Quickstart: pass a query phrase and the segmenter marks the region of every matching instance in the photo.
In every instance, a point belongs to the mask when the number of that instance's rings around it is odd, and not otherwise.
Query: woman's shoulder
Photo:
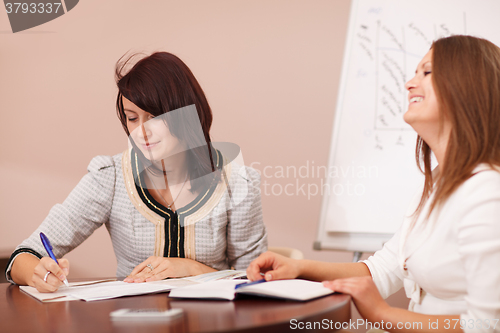
[[[479,164],[473,171],[471,177],[463,184],[469,187],[478,187],[495,189],[500,191],[500,166],[494,166],[496,165],[491,166],[487,164]]]
[[[248,166],[242,165],[234,161],[230,163],[225,167],[226,170],[230,169],[231,175],[229,181],[230,185],[236,183],[243,181],[247,183],[251,186],[260,186],[260,175],[258,171],[253,168]]]
[[[480,164],[473,170],[472,175],[456,190],[456,196],[460,198],[466,198],[471,201],[479,201],[487,199],[497,198],[500,199],[500,166],[492,166],[485,164]]]
[[[456,225],[462,241],[467,238],[470,240],[485,240],[487,234],[488,237],[500,235],[500,225],[498,222],[498,216],[500,212],[500,172],[498,168],[485,165],[480,165],[474,169],[471,177],[466,180],[449,199],[449,207],[453,209],[450,221],[457,221]]]
[[[97,173],[102,172],[106,170],[114,172],[116,168],[121,168],[122,158],[124,153],[123,152],[112,156],[108,155],[100,155],[93,157],[89,164],[87,168],[88,172],[93,173]]]

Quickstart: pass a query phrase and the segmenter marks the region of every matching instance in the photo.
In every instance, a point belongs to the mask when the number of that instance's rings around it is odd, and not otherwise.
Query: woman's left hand
[[[132,282],[136,283],[162,280],[168,278],[173,278],[191,276],[216,271],[216,270],[194,260],[185,258],[171,258],[152,256],[134,268],[130,275],[123,282]]]
[[[362,277],[356,277],[341,279],[337,279],[333,281],[324,281],[322,285],[334,291],[350,295],[353,299],[353,301],[362,317],[374,322],[379,321],[381,316],[378,314],[382,314],[391,308],[390,307],[381,296],[371,276],[366,276]]]

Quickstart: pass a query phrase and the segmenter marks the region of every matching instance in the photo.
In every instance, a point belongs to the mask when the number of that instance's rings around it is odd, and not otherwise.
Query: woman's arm
[[[30,254],[26,253],[20,253],[14,260],[11,271],[11,277],[14,282],[19,285],[27,285],[34,286],[32,279],[34,273],[35,267],[39,264],[40,260],[36,257]]]
[[[334,279],[357,276],[371,276],[368,267],[363,263],[331,263],[309,260],[297,260],[288,258],[272,252],[266,252],[260,256],[250,264],[247,270],[247,275],[250,280],[258,280],[262,278],[261,272],[267,281],[275,280],[299,278],[316,281],[334,280]]]
[[[11,278],[16,284],[23,285],[28,285],[34,287],[41,292],[54,292],[61,286],[69,273],[69,262],[65,259],[58,260],[59,266],[55,261],[48,257],[40,259],[28,253],[20,253],[14,260],[12,265]],[[45,276],[49,271],[50,273],[44,281]]]
[[[348,277],[352,277],[371,276],[368,268],[365,264],[360,262],[356,263],[330,263],[308,260],[299,261],[300,273],[298,277],[309,280],[320,281],[330,280]]]
[[[309,260],[295,260],[278,255],[274,253],[268,252],[262,255],[250,264],[247,270],[247,277],[252,280],[257,280],[262,278],[261,274],[265,274],[265,280],[291,279],[299,277],[304,279],[318,281],[332,280],[341,278],[354,277],[370,276],[379,281],[378,283],[379,289],[383,290],[386,297],[401,288],[403,284],[403,277],[398,274],[397,264],[398,266],[397,250],[400,237],[400,229],[395,234],[389,241],[385,243],[383,249],[378,251],[374,255],[364,262],[352,263],[331,263]]]
[[[246,269],[251,262],[267,250],[267,232],[263,220],[260,185],[260,176],[256,170],[233,163],[229,182],[230,186],[227,190],[228,196],[226,205],[228,220],[226,236],[227,256],[229,266],[242,270]]]
[[[114,160],[108,156],[98,156],[91,161],[88,167],[88,172],[68,196],[62,204],[56,204],[50,211],[47,217],[37,229],[25,240],[18,247],[11,257],[6,272],[10,282],[28,285],[35,278],[36,272],[34,261],[47,255],[39,236],[40,232],[45,233],[51,241],[56,258],[61,258],[68,252],[75,248],[88,237],[99,227],[108,220],[114,195],[115,175]],[[48,269],[54,273],[58,272],[57,267],[48,266],[49,262],[44,266],[43,261],[38,274],[42,274],[42,281]],[[47,280],[52,280],[53,276],[48,276]]]

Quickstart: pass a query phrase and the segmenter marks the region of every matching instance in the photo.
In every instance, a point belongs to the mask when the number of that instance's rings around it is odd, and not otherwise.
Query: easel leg
[[[353,262],[355,263],[359,261],[362,255],[362,252],[356,251],[353,254]]]

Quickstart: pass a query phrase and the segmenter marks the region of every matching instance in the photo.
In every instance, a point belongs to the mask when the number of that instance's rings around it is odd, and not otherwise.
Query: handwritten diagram
[[[373,93],[374,107],[373,130],[378,131],[408,131],[413,129],[403,121],[403,115],[408,108],[407,92],[404,84],[413,77],[417,64],[430,48],[433,40],[456,33],[465,33],[465,13],[452,23],[443,22],[439,23],[418,20],[401,23],[397,20],[384,18],[383,8],[372,7],[367,10],[364,20],[357,24],[352,51],[358,58],[359,67],[357,71],[357,77],[365,76],[369,73],[374,75]],[[400,135],[394,142],[401,145]]]

